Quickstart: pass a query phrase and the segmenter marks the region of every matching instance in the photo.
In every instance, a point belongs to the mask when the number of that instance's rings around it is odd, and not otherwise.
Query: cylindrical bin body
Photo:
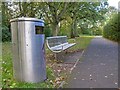
[[[29,82],[34,83],[44,81],[46,78],[46,66],[45,57],[44,40],[44,36],[43,32],[44,22],[42,20],[33,18],[27,18],[23,17],[25,18],[19,18],[13,19],[9,22],[11,22],[12,38],[12,42],[13,58],[13,66],[14,76],[16,80],[25,82]]]

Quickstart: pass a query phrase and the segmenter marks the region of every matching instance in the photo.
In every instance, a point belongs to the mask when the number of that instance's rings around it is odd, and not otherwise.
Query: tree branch
[[[66,11],[67,5],[68,5],[68,1],[67,3],[66,1],[63,9],[58,15],[58,19],[60,19]]]
[[[45,8],[42,9],[43,11],[46,15],[48,19],[51,23],[53,22],[48,15],[48,14],[45,9]]]

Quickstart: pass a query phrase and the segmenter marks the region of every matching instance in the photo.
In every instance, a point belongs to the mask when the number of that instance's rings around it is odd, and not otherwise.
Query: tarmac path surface
[[[118,88],[118,44],[112,41],[106,39],[102,37],[95,37],[91,42],[87,49],[85,51],[82,57],[72,72],[70,76],[70,77],[67,82],[68,84],[65,85],[65,88]]]

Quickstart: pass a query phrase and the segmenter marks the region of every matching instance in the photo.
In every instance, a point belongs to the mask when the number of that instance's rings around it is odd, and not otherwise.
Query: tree
[[[16,17],[37,17],[35,16],[39,13],[37,12],[41,13],[39,11],[41,8],[40,4],[36,2],[16,2],[12,3],[12,6],[14,6],[14,8],[13,12],[15,12],[13,16]]]
[[[8,3],[2,2],[1,9],[2,7],[2,28],[1,26],[2,32],[2,41],[10,41],[11,39],[10,25],[8,22],[10,22],[11,14],[8,8]]]
[[[69,17],[70,16],[72,20],[71,27],[71,38],[78,36],[78,35],[77,25],[82,28],[83,23],[86,22],[90,21],[90,26],[92,23],[92,27],[96,22],[97,24],[99,20],[100,23],[103,19],[104,20],[103,14],[106,13],[106,6],[105,8],[106,4],[107,3],[97,2],[78,2],[80,3],[75,2],[74,3],[70,3],[71,5],[69,12],[67,13]],[[81,20],[82,20],[84,21],[80,23]]]
[[[119,23],[120,25],[120,19],[118,15],[119,15],[117,12],[115,15],[114,13],[111,19],[110,17],[110,19],[104,27],[103,34],[104,37],[110,39],[110,40],[119,41],[120,43],[120,37],[119,39],[120,35],[120,31],[119,27],[120,29]]]
[[[64,16],[66,13],[69,7],[69,3],[67,2],[58,2],[60,3],[56,2],[46,2],[44,5],[43,9],[42,9],[46,16],[49,21],[49,22],[51,25],[53,33],[53,36],[57,36],[58,33],[60,29],[60,22],[65,19]]]
[[[55,36],[60,32],[60,25],[63,25],[64,23],[63,21],[70,24],[65,24],[68,25],[71,27],[71,32],[70,30],[71,36],[71,37],[75,37],[79,35],[79,31],[78,26],[81,27],[82,27],[83,24],[82,23],[86,22],[90,25],[87,26],[94,25],[96,25],[93,23],[96,23],[101,22],[104,18],[103,19],[103,15],[106,11],[104,10],[106,9],[105,6],[101,5],[101,2],[78,2],[80,3],[76,2],[12,2],[14,3],[8,2],[6,6],[8,9],[7,11],[9,12],[8,15],[10,15],[9,19],[19,17],[23,17],[21,16],[28,17],[34,17],[42,19],[44,19],[46,27],[49,27],[50,33],[52,29],[52,35]],[[83,22],[79,22],[82,20],[83,20]],[[9,25],[8,21],[7,22]],[[90,27],[86,27],[88,28]],[[49,33],[48,31],[47,33]],[[68,20],[69,19],[71,20]],[[47,31],[47,28],[46,29]]]

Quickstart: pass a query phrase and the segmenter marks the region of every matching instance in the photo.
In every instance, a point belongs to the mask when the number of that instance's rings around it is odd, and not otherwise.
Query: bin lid
[[[28,21],[39,22],[44,23],[44,21],[40,19],[34,18],[25,17],[21,17],[19,18],[11,19],[10,22],[15,22],[24,21]]]

